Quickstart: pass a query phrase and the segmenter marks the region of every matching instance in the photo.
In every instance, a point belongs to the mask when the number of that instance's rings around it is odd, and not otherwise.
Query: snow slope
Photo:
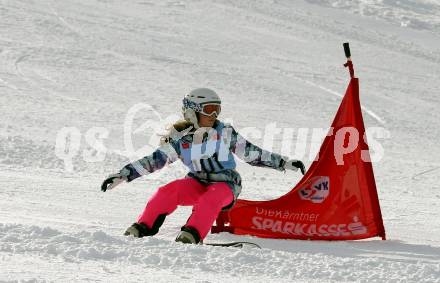
[[[178,280],[188,282],[252,281],[256,282],[373,281],[440,282],[440,188],[439,184],[440,68],[440,2],[432,0],[380,1],[365,0],[349,1],[137,1],[103,0],[81,1],[23,1],[1,0],[0,5],[0,166],[0,281],[147,281],[166,282]],[[128,162],[129,158],[124,153],[124,119],[136,103],[148,103],[154,110],[137,113],[135,127],[150,119],[165,118],[179,113],[181,98],[191,88],[206,86],[215,89],[224,99],[222,118],[231,120],[238,129],[253,127],[262,132],[271,121],[281,128],[293,128],[296,142],[299,128],[325,128],[330,125],[348,81],[341,44],[349,40],[361,88],[361,99],[366,127],[383,127],[390,136],[381,140],[385,155],[374,167],[388,241],[376,239],[353,242],[315,242],[260,239],[223,234],[208,236],[207,241],[251,240],[260,244],[263,250],[185,246],[172,241],[190,213],[190,208],[181,208],[168,218],[159,236],[149,239],[131,239],[120,236],[142,210],[145,202],[158,186],[185,174],[180,163],[104,194],[98,189],[102,179]],[[301,176],[293,172],[284,173],[238,164],[244,180],[243,199],[272,199],[289,191]],[[56,154],[57,135],[63,127],[76,127],[80,140],[71,172]],[[85,136],[97,127],[106,128],[105,155],[90,162],[83,156],[91,152]],[[310,163],[314,156],[307,149],[321,142],[313,141],[309,130],[306,152],[287,152]],[[152,129],[145,126],[142,134],[133,135],[136,149],[141,148],[152,135]],[[281,135],[276,135],[273,151],[282,151]],[[153,143],[137,153],[147,154]],[[262,138],[252,137],[255,143],[262,145]]]

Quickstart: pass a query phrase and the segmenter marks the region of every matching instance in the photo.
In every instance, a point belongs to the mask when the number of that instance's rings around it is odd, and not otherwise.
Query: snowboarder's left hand
[[[106,192],[106,190],[110,190],[112,189],[123,182],[125,182],[127,179],[120,173],[115,173],[117,174],[112,174],[107,177],[104,181],[101,186],[101,191]]]
[[[283,168],[286,169],[296,171],[299,169],[300,169],[302,174],[304,175],[305,173],[305,167],[302,161],[294,159],[285,160],[285,163],[283,164]]]

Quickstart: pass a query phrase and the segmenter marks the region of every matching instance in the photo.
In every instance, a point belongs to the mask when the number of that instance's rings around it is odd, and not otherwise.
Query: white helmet
[[[195,128],[199,128],[198,121],[196,113],[201,113],[209,116],[215,114],[217,117],[220,113],[220,108],[216,111],[211,111],[208,113],[206,113],[205,108],[206,105],[216,105],[220,106],[221,102],[220,98],[215,91],[207,88],[199,88],[193,90],[188,94],[184,97],[182,111],[184,119],[192,123]]]

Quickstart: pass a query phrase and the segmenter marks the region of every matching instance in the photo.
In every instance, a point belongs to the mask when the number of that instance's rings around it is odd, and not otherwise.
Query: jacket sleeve
[[[125,165],[120,171],[121,175],[125,177],[129,183],[130,182],[135,179],[143,175],[147,175],[163,168],[167,164],[172,163],[180,158],[176,147],[177,145],[172,142],[167,142],[156,149],[153,153],[142,158],[132,163]]]
[[[231,126],[232,131],[231,134],[231,149],[234,154],[242,160],[249,164],[253,166],[264,167],[269,167],[277,170],[284,171],[283,166],[285,162],[285,158],[278,154],[270,152],[259,147],[253,144],[246,139],[242,136]]]

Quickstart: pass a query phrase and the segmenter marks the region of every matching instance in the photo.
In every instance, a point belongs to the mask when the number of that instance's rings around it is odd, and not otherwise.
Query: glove
[[[285,161],[282,167],[286,170],[286,169],[296,171],[299,169],[300,169],[302,174],[304,175],[305,173],[305,167],[302,161],[294,159],[290,159],[288,160],[283,160]]]
[[[110,190],[117,186],[118,185],[126,181],[127,181],[127,177],[122,175],[121,173],[115,173],[117,174],[112,174],[107,177],[104,181],[101,186],[101,191],[106,192],[106,190]]]

